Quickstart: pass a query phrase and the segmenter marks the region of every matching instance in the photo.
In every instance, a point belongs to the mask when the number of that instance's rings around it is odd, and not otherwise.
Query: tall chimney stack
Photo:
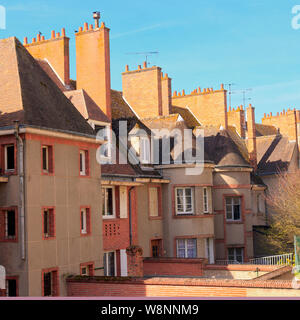
[[[84,29],[81,29],[75,34],[76,38],[76,70],[77,74],[76,85],[76,89],[84,89],[106,115],[111,119],[111,100],[110,65],[109,29],[105,27],[104,22],[99,28],[99,23],[100,13],[96,12],[93,15],[95,22],[95,28],[88,30],[85,24]]]
[[[247,112],[247,136],[248,140],[247,142],[249,157],[250,163],[253,167],[255,171],[257,168],[257,157],[256,138],[255,117],[255,109],[250,103],[246,110]]]

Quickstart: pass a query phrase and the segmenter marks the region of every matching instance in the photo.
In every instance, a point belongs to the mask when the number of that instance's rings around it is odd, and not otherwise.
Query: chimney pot
[[[32,40],[32,43],[35,43],[36,41],[36,39],[34,37]]]
[[[55,37],[55,31],[53,29],[51,32],[51,39],[54,39]]]
[[[24,45],[28,44],[28,38],[26,37],[24,37]]]
[[[65,29],[66,28],[62,28],[61,33],[64,38],[66,36]]]
[[[147,67],[147,63],[148,62],[144,61],[143,66],[144,69],[148,68]]]
[[[129,70],[129,65],[126,65],[125,67],[125,71],[128,72]]]
[[[87,31],[88,29],[88,23],[86,21],[84,24],[84,31]]]

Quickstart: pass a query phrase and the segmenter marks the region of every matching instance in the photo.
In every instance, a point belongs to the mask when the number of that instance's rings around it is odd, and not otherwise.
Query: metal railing
[[[293,260],[293,253],[291,253],[287,254],[277,255],[264,257],[251,259],[249,260],[249,264],[266,265],[288,265],[292,264]]]

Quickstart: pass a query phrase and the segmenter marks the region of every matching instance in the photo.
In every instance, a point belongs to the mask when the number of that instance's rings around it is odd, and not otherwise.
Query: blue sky
[[[149,57],[150,63],[161,67],[172,79],[172,90],[184,90],[188,92],[198,87],[204,88],[209,87],[219,88],[220,84],[234,83],[236,93],[232,95],[232,107],[243,103],[242,90],[251,88],[247,95],[256,110],[257,123],[264,113],[282,111],[283,108],[300,108],[300,30],[293,29],[291,25],[293,6],[297,5],[297,1],[281,0],[272,1],[240,0],[188,0],[184,1],[174,0],[148,0],[72,1],[68,0],[60,1],[55,0],[47,1],[30,0],[26,1],[0,0],[0,5],[6,6],[6,30],[0,30],[0,38],[15,36],[21,40],[26,36],[31,39],[40,31],[49,39],[52,28],[59,32],[62,27],[66,28],[67,36],[71,37],[71,75],[75,79],[75,46],[74,31],[85,22],[93,23],[92,12],[96,10],[101,11],[102,19],[111,30],[111,76],[113,89],[121,90],[121,75],[127,63],[133,70],[146,59],[143,55],[127,54],[133,52],[159,51],[159,54]]]

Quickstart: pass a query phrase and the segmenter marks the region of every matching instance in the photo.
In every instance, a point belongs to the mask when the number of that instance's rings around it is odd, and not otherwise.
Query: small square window
[[[187,188],[177,188],[175,189],[176,203],[176,214],[179,215],[184,214],[189,215],[193,215],[194,213],[194,201],[193,188],[189,187],[185,187]]]
[[[17,219],[16,210],[12,209],[8,210],[4,210],[0,211],[0,241],[15,241],[17,238]]]
[[[115,216],[115,188],[113,187],[102,187],[102,213],[103,217],[108,218],[114,218]]]
[[[226,220],[229,221],[240,221],[241,219],[241,197],[226,197]]]
[[[180,258],[196,258],[197,256],[197,239],[179,239],[176,241],[177,245],[177,257]]]
[[[81,265],[80,270],[80,274],[83,276],[93,276],[94,274],[94,264],[92,263],[84,263],[82,264]]]

